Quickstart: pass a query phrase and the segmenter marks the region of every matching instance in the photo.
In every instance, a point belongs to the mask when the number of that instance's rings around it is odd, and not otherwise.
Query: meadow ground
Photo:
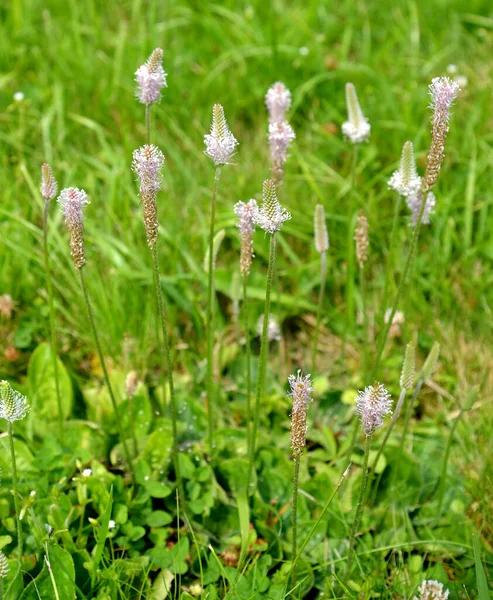
[[[320,281],[319,256],[313,244],[313,214],[317,202],[325,206],[330,243],[326,292],[314,379],[315,397],[308,414],[308,449],[301,463],[298,538],[303,541],[350,461],[353,467],[303,553],[293,597],[413,598],[422,579],[437,579],[450,591],[450,598],[486,598],[493,581],[492,341],[493,223],[491,190],[493,13],[489,1],[380,1],[206,2],[12,0],[0,7],[0,296],[9,294],[15,305],[0,304],[0,376],[28,396],[32,411],[15,429],[21,503],[26,510],[22,585],[18,576],[5,598],[54,598],[54,588],[42,557],[49,554],[60,598],[79,598],[284,598],[290,566],[292,474],[286,377],[300,368],[309,372]],[[429,83],[434,76],[460,77],[462,90],[455,104],[431,224],[423,226],[412,270],[399,307],[405,320],[388,342],[378,376],[396,399],[405,345],[414,339],[419,369],[435,341],[441,348],[438,367],[419,395],[402,454],[398,452],[403,428],[398,422],[377,469],[379,480],[363,514],[352,577],[344,578],[348,532],[353,520],[362,473],[363,433],[352,449],[355,391],[374,382],[365,380],[374,359],[384,311],[393,303],[412,231],[404,204],[400,212],[394,252],[388,250],[397,195],[387,185],[406,140],[414,142],[419,170],[423,172],[430,141]],[[238,277],[239,242],[233,204],[260,195],[263,180],[269,177],[265,91],[280,79],[294,95],[288,117],[296,133],[279,199],[293,215],[279,234],[271,312],[281,327],[281,340],[271,342],[258,439],[256,493],[242,506],[238,470],[246,454],[245,354]],[[135,100],[133,74],[155,47],[163,47],[168,83],[161,102],[152,109],[151,137],[166,155],[163,189],[158,198],[161,284],[169,311],[173,369],[179,406],[180,457],[187,498],[187,517],[176,512],[168,414],[162,415],[162,375],[151,258],[146,243],[131,160],[133,150],[146,142],[144,108]],[[69,248],[68,235],[55,201],[50,209],[49,251],[53,277],[65,422],[63,441],[58,435],[56,399],[49,353],[49,318],[42,241],[43,201],[39,193],[40,165],[47,161],[61,185],[85,188],[91,202],[86,211],[86,277],[112,379],[122,399],[123,429],[129,431],[124,379],[133,370],[142,382],[134,401],[138,443],[135,487],[122,467],[122,449]],[[239,146],[233,165],[224,167],[220,182],[216,226],[226,231],[215,270],[217,297],[214,349],[218,401],[215,458],[211,461],[206,442],[206,254],[214,167],[203,151],[213,103],[221,103]],[[4,590],[13,582],[18,562],[7,435],[1,434],[0,546],[12,566]],[[254,331],[262,311],[270,240],[259,231],[255,234],[255,262],[248,282],[254,379],[260,342]],[[372,128],[370,142],[360,145],[354,182],[351,173],[353,149],[340,130],[346,115],[344,85],[353,82]],[[369,221],[370,249],[366,272],[366,302],[348,252],[348,204],[364,209]],[[389,259],[395,268],[385,294],[385,274]],[[50,538],[42,529],[45,522],[56,530]],[[373,438],[377,450],[383,430]]]

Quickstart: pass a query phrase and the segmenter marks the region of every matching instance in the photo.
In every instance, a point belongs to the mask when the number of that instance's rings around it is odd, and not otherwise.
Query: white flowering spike
[[[326,223],[324,206],[321,204],[317,204],[315,208],[314,221],[314,230],[315,246],[317,251],[321,254],[327,252],[329,248],[329,238]]]
[[[271,86],[265,96],[265,101],[269,116],[269,122],[272,123],[284,120],[287,111],[291,105],[291,93],[282,82],[277,82]]]
[[[292,127],[285,121],[277,121],[269,124],[269,131],[268,135],[271,159],[271,168],[272,178],[276,186],[282,185],[284,171],[284,166],[286,162],[288,154],[287,152],[290,144],[296,136]]]
[[[238,142],[229,129],[224,113],[223,107],[219,104],[215,104],[213,108],[213,119],[210,133],[204,136],[206,147],[205,153],[211,158],[216,166],[228,164],[233,156]]]
[[[0,579],[2,579],[6,577],[9,571],[9,567],[7,559],[5,555],[1,550],[0,553]]]
[[[255,230],[254,218],[259,209],[255,200],[252,199],[245,203],[239,200],[234,207],[234,211],[239,218],[237,224],[240,234],[241,249],[240,260],[240,268],[241,274],[245,277],[249,275],[253,257],[254,257],[253,242],[253,234]]]
[[[135,79],[137,86],[136,97],[142,104],[149,106],[157,102],[161,99],[161,89],[167,86],[167,75],[162,66],[163,50],[157,47],[149,57],[146,63],[140,67],[135,74]]]
[[[278,200],[274,183],[270,179],[263,182],[263,201],[261,207],[254,217],[254,223],[261,227],[264,231],[272,234],[279,230],[284,222],[292,218],[290,214],[285,208],[282,208]]]
[[[356,401],[356,414],[360,415],[362,426],[367,436],[371,435],[384,424],[384,416],[392,414],[392,402],[390,395],[382,384],[375,382],[374,386],[368,386],[363,391],[359,391]]]
[[[421,206],[421,200],[423,196],[421,192],[416,192],[406,197],[406,204],[411,212],[410,221],[411,226],[415,226],[417,222]],[[433,215],[436,204],[436,197],[432,191],[428,191],[426,203],[423,212],[421,222],[423,224],[430,224],[430,217]]]
[[[355,88],[352,83],[346,83],[346,102],[348,114],[348,120],[342,124],[342,133],[353,143],[360,143],[367,140],[370,134],[371,127],[368,121],[363,114],[361,109],[359,103]]]
[[[413,600],[447,600],[449,596],[449,591],[443,589],[443,584],[442,584],[435,580],[424,580],[418,589],[419,596],[417,597],[415,596]]]
[[[84,239],[84,230],[83,221],[84,215],[83,211],[86,205],[90,203],[84,190],[73,187],[62,189],[57,200],[70,232],[70,237],[71,253],[75,267],[79,269],[83,267],[86,262],[85,256]]]
[[[7,381],[4,380],[0,382],[0,418],[6,419],[8,422],[12,423],[15,421],[24,419],[30,408],[27,402],[27,398],[17,391],[13,389]]]
[[[290,375],[288,378],[291,390],[287,397],[291,398],[293,403],[291,415],[291,445],[294,458],[300,456],[306,443],[307,426],[306,421],[308,404],[312,401],[310,394],[313,390],[310,374],[303,376],[302,372],[298,371],[296,376]]]
[[[417,173],[413,146],[412,142],[408,141],[404,144],[401,156],[399,169],[392,174],[388,184],[390,188],[395,190],[401,195],[406,197],[415,194],[419,191],[421,184],[421,179]]]

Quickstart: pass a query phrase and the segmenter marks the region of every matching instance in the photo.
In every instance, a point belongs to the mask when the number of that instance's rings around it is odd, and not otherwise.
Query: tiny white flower
[[[302,56],[307,56],[309,53],[309,48],[305,46],[299,48],[299,54]]]
[[[360,143],[367,140],[370,134],[371,127],[368,121],[362,112],[358,99],[354,85],[351,83],[346,83],[346,100],[348,115],[348,120],[342,124],[342,133],[353,143]]]
[[[17,91],[14,95],[13,97],[16,102],[22,102],[25,98],[25,96],[23,92],[21,91]]]
[[[90,477],[92,474],[92,469],[90,468],[88,468],[83,470],[82,475],[85,477]]]
[[[110,520],[108,524],[108,528],[110,529],[114,529],[116,526],[116,524],[114,520]]]

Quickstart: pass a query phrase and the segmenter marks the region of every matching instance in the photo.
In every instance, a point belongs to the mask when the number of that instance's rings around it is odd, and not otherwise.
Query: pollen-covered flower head
[[[41,168],[42,175],[41,180],[41,194],[45,200],[52,200],[56,196],[57,192],[57,183],[55,179],[51,168],[48,164],[44,163]]]
[[[238,142],[229,129],[224,113],[223,107],[219,104],[215,104],[213,108],[213,117],[210,134],[204,136],[206,147],[205,153],[211,158],[216,166],[228,164],[233,156]]]
[[[435,184],[438,177],[443,160],[446,138],[449,128],[450,108],[457,95],[460,90],[459,84],[447,77],[438,77],[433,79],[430,85],[430,93],[432,100],[430,107],[433,111],[432,122],[432,139],[430,149],[428,156],[426,170],[422,187],[423,192],[430,190]]]
[[[315,246],[317,251],[321,254],[327,252],[329,248],[329,238],[326,223],[324,206],[321,204],[317,204],[315,208],[314,221],[314,228]]]
[[[356,248],[356,255],[360,268],[363,269],[368,258],[369,238],[369,227],[367,218],[363,211],[360,211],[357,218],[357,225],[355,229],[354,239]]]
[[[159,221],[158,223],[156,200],[157,192],[161,189],[162,175],[161,171],[165,160],[164,156],[160,149],[154,145],[145,145],[134,151],[133,156],[132,168],[139,180],[140,186],[139,190],[141,203],[143,208],[143,217],[147,240],[148,244],[150,248],[154,247],[158,237]]]
[[[1,550],[0,553],[0,579],[2,579],[6,577],[9,571],[9,567],[7,559],[5,555]]]
[[[366,387],[363,391],[359,391],[356,401],[356,414],[360,415],[363,429],[368,437],[384,424],[384,416],[392,414],[392,402],[390,395],[382,384],[375,382],[374,385]]]
[[[30,407],[27,402],[27,398],[17,391],[13,389],[7,381],[0,381],[0,418],[5,419],[11,423],[15,421],[24,419]]]
[[[161,89],[167,86],[167,75],[162,66],[163,50],[160,48],[156,48],[149,57],[146,63],[140,67],[135,74],[135,80],[137,83],[136,98],[144,105],[149,106],[159,101],[161,97]]]
[[[269,124],[269,131],[268,135],[271,159],[271,168],[272,178],[276,186],[282,185],[284,169],[288,154],[287,154],[290,143],[294,140],[296,136],[292,127],[285,121],[276,121]]]
[[[289,90],[282,82],[276,82],[270,87],[265,96],[265,102],[268,110],[270,123],[284,120],[287,111],[291,105],[291,94]]]
[[[449,596],[449,591],[443,588],[443,584],[435,580],[424,580],[418,589],[418,597],[415,596],[413,600],[447,600]]]
[[[306,443],[306,434],[307,430],[306,417],[308,404],[313,400],[310,396],[313,388],[309,374],[305,375],[299,370],[296,376],[292,375],[288,377],[290,388],[289,398],[291,398],[293,403],[291,415],[291,445],[293,452],[295,458],[300,455]]]
[[[371,128],[369,122],[363,114],[360,106],[354,85],[351,83],[346,83],[346,101],[348,116],[348,120],[342,124],[342,132],[352,143],[360,143],[364,141],[369,137]]]
[[[272,180],[266,180],[263,184],[263,201],[261,207],[254,216],[254,223],[258,225],[266,232],[273,234],[280,229],[283,223],[291,218],[290,213],[284,208],[282,208],[278,200],[275,185]]]
[[[253,235],[255,228],[254,218],[258,211],[256,200],[252,199],[245,203],[240,201],[235,204],[234,211],[239,218],[237,224],[240,234],[241,247],[240,264],[240,269],[243,276],[247,276],[250,272],[252,260],[254,256],[253,245]]]
[[[86,192],[81,189],[71,187],[66,188],[61,191],[57,201],[61,208],[61,212],[65,216],[65,220],[70,232],[70,237],[71,253],[75,267],[79,269],[83,267],[86,261],[85,257],[84,240],[83,234],[84,230],[83,223],[83,208],[90,203],[87,198]]]
[[[393,173],[389,181],[389,187],[397,191],[402,196],[408,196],[416,193],[419,191],[421,184],[421,179],[417,173],[413,146],[412,142],[408,141],[404,144],[401,156],[399,169]]]
[[[411,212],[410,219],[410,225],[415,227],[419,216],[423,195],[419,190],[406,197],[406,204]],[[428,191],[426,194],[426,201],[421,220],[421,224],[430,224],[430,217],[433,215],[436,204],[436,197],[432,191]]]

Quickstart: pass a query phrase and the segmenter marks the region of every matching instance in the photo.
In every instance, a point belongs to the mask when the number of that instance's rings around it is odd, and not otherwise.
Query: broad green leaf
[[[75,573],[74,564],[71,556],[63,549],[56,545],[48,546],[48,554],[50,563],[60,600],[73,600],[75,597]],[[19,598],[19,600],[38,600],[42,598],[52,599],[56,598],[52,580],[45,561],[42,570],[34,580],[29,583]]]
[[[481,559],[478,535],[473,535],[473,539],[474,559],[475,563],[476,579],[478,591],[478,600],[489,600],[491,597],[488,588],[488,584],[486,574]]]

